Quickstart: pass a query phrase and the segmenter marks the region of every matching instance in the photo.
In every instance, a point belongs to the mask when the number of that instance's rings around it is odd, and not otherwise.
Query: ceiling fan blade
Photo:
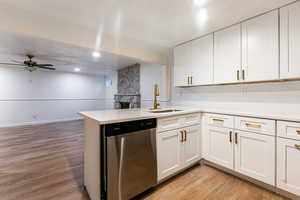
[[[43,66],[37,65],[36,67],[43,69],[52,70],[57,70],[55,68]]]
[[[8,63],[0,63],[0,65],[6,65],[19,66],[26,66],[26,65],[19,63],[21,64]]]
[[[53,65],[51,64],[34,64],[34,66],[39,67],[53,67]]]

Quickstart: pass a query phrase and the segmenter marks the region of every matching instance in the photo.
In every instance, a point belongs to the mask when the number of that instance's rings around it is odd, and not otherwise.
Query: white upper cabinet
[[[213,34],[212,34],[205,36],[191,42],[192,46],[192,75],[191,79],[192,85],[201,85],[212,84],[213,82]]]
[[[228,28],[214,33],[214,83],[218,84],[219,83],[232,83],[237,82],[241,80],[241,25],[239,24]]]
[[[183,86],[204,85],[213,83],[213,34],[209,35],[201,38],[185,44],[179,46],[174,49],[174,85],[178,87],[179,86]]]
[[[278,10],[276,10],[261,16],[252,19],[242,23],[242,67],[244,71],[244,75],[242,72],[242,78],[246,81],[255,81],[274,80],[279,78],[279,25]]]
[[[192,47],[190,43],[187,43],[174,48],[174,86],[188,86],[190,81],[189,77],[190,77],[192,69]]]
[[[239,24],[214,33],[177,47],[174,50],[174,86],[187,86],[217,84],[243,82],[248,82],[277,80],[280,78],[279,71],[279,11],[275,10],[266,14],[259,16]],[[300,61],[300,56],[296,57],[297,51],[300,47],[300,25],[297,26],[297,20],[300,21],[300,3],[295,4],[281,9],[282,15],[281,23],[284,25],[280,28],[282,33],[281,39],[283,44],[281,51],[283,52],[281,60],[282,70],[281,78],[300,78],[300,68],[296,66]]]
[[[280,78],[284,79],[289,78],[300,78],[300,58],[299,54],[300,46],[300,2],[295,3],[281,9],[280,12],[280,40],[281,44],[280,55],[281,55]]]

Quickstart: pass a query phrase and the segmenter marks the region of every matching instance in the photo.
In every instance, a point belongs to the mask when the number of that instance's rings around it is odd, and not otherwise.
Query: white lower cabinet
[[[234,125],[230,128],[219,127],[208,123],[204,125],[204,131],[202,135],[203,143],[203,155],[204,159],[221,166],[230,169],[239,173],[258,180],[271,185],[275,185],[275,135],[250,132],[242,131],[234,128]],[[263,123],[258,119],[254,119],[257,121]],[[204,119],[203,121],[210,122]],[[209,115],[205,116],[209,118]]]
[[[158,133],[157,138],[157,148],[158,170],[158,181],[168,177],[174,174],[180,170],[185,168],[199,161],[200,159],[200,125],[195,125],[197,126],[192,126],[184,128],[169,131]]]
[[[207,126],[207,127],[205,131],[205,137],[203,137],[203,155],[205,159],[212,162],[227,168],[232,169],[233,169],[233,153],[234,147],[232,142],[232,138],[233,130],[231,129],[215,127]]]
[[[181,163],[180,158],[181,160],[181,151],[182,145],[180,140],[180,134],[178,130],[171,130],[173,131],[162,132],[164,133],[159,133],[157,136],[157,150],[158,172],[158,179],[160,180],[171,175],[179,170]]]
[[[191,126],[193,127],[188,127],[184,130],[186,130],[186,136],[185,141],[181,144],[183,144],[182,149],[182,166],[183,168],[187,167],[192,164],[198,161],[199,161],[200,155],[200,127],[198,126]]]
[[[278,138],[277,141],[277,185],[279,188],[295,194],[300,196],[300,170],[299,166],[300,160],[300,141],[290,139]]]
[[[235,170],[240,173],[248,176],[271,185],[275,185],[275,137],[271,136],[253,133],[242,131],[236,131],[235,158]]]

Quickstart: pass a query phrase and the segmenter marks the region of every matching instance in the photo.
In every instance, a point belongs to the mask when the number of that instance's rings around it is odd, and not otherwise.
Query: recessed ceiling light
[[[196,20],[198,25],[202,25],[205,24],[205,23],[208,19],[208,14],[207,9],[203,8],[199,10],[196,15]]]
[[[99,58],[101,56],[100,52],[96,51],[94,51],[92,55],[94,56],[92,57]]]
[[[80,72],[81,70],[82,69],[75,67],[77,68],[74,68],[75,73],[76,72]]]
[[[192,0],[194,1],[194,5],[200,7],[204,6],[207,2],[209,0]]]

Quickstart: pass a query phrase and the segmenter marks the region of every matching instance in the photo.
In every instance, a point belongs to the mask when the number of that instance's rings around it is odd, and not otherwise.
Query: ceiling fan
[[[31,59],[35,58],[34,57],[33,55],[26,55],[26,56],[28,59],[23,62],[13,61],[16,63],[0,63],[1,64],[6,65],[23,66],[24,66],[27,71],[32,72],[37,70],[38,68],[43,69],[51,70],[55,70],[55,69],[52,64],[39,64]]]

